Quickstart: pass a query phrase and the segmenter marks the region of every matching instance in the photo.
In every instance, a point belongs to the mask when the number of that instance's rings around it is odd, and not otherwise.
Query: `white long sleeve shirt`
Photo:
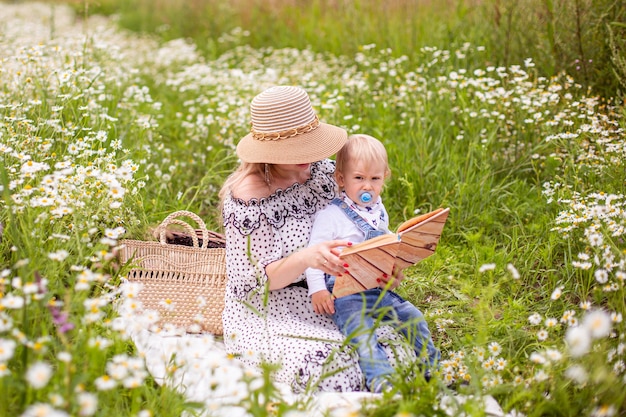
[[[325,208],[317,213],[312,228],[309,246],[325,241],[338,239],[351,241],[354,244],[362,242],[365,237],[364,233],[349,219],[342,209],[334,204],[330,204]],[[316,292],[327,289],[324,277],[324,272],[318,269],[311,268],[307,268],[305,272],[310,296]],[[385,209],[381,204],[384,215],[379,228],[389,234],[388,224],[389,218]]]

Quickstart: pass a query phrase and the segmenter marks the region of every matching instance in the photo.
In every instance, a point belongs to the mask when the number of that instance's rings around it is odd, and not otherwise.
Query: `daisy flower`
[[[88,392],[82,392],[78,394],[79,414],[81,416],[92,416],[97,410],[98,400],[96,395]]]
[[[601,310],[596,310],[589,313],[584,317],[582,325],[587,328],[593,338],[600,338],[609,336],[611,328],[611,317],[605,312]]]
[[[33,364],[29,367],[26,373],[25,377],[30,386],[36,389],[44,388],[48,383],[53,373],[52,367],[48,364],[40,361]]]
[[[578,326],[576,327],[569,327],[567,331],[566,330],[565,340],[567,343],[569,349],[569,353],[574,357],[581,357],[589,351],[591,344],[591,336],[589,331],[583,326]]]

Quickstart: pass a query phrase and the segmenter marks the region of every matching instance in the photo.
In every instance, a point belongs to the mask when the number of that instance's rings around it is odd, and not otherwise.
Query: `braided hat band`
[[[320,123],[319,119],[316,114],[314,121],[311,122],[305,125],[290,129],[279,132],[270,132],[266,133],[254,130],[254,128],[251,129],[252,136],[256,140],[278,140],[287,138],[295,136],[300,134],[307,133],[313,130],[318,127]]]
[[[268,89],[255,97],[250,106],[252,131],[240,141],[237,147],[237,154],[245,162],[288,164],[308,163],[327,158],[337,152],[347,140],[347,133],[344,129],[320,122],[318,117],[312,107],[308,94],[302,88],[291,86],[276,86]]]

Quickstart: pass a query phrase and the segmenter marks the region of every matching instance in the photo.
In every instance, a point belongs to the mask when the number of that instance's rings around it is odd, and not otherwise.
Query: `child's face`
[[[385,173],[385,165],[381,163],[367,163],[360,161],[352,161],[345,165],[345,171],[337,173],[337,183],[346,193],[351,200],[362,206],[368,206],[376,203],[384,185]],[[359,199],[361,192],[366,192],[370,193],[372,198],[368,204],[363,202]]]

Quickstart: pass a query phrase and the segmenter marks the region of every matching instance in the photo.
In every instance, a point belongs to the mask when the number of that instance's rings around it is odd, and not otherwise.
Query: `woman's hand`
[[[353,244],[345,240],[333,240],[331,241],[322,242],[295,252],[288,256],[268,264],[265,269],[270,284],[269,289],[274,290],[283,288],[295,281],[297,277],[304,273],[307,268],[319,269],[325,273],[336,276],[345,272],[348,266],[339,256],[342,248]]]
[[[343,240],[333,240],[319,243],[304,250],[308,251],[307,258],[308,263],[307,267],[318,269],[330,275],[336,276],[345,272],[348,265],[338,256],[341,252],[341,248],[352,245],[351,242]]]
[[[334,298],[331,293],[327,290],[323,290],[315,293],[311,295],[313,307],[315,313],[320,314],[332,315],[335,311],[334,306]]]

